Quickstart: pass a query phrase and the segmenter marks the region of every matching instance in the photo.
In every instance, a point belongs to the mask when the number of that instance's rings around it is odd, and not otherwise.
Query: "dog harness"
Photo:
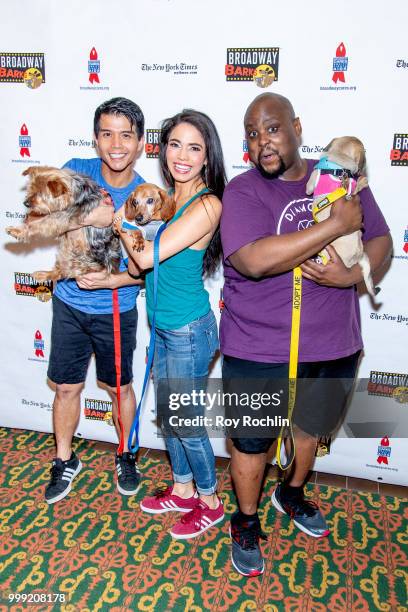
[[[330,161],[327,157],[322,157],[314,167],[314,169],[318,171],[314,192],[314,198],[331,193],[339,188],[344,186],[344,180],[347,179],[348,188],[347,189],[346,195],[351,195],[356,186],[357,182],[350,170],[347,169],[334,162]]]
[[[148,223],[144,225],[139,225],[133,222],[134,221],[129,221],[125,218],[122,222],[122,229],[129,231],[140,231],[144,239],[148,241],[154,241],[156,235],[159,229],[164,222],[161,220],[153,220]],[[128,256],[127,252],[121,241],[122,255],[125,262],[127,264]]]

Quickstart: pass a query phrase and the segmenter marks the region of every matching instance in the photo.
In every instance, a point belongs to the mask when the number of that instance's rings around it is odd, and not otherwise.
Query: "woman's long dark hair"
[[[211,119],[204,113],[190,109],[185,109],[171,118],[165,119],[162,123],[159,159],[162,173],[167,186],[174,188],[174,179],[169,170],[166,159],[166,153],[170,134],[175,127],[181,123],[189,123],[199,131],[203,138],[206,148],[206,154],[207,162],[201,171],[202,179],[210,192],[221,200],[227,180],[224,165],[223,154],[220,139],[215,126]],[[203,273],[208,276],[216,270],[221,260],[222,250],[219,225],[218,226],[206,250],[203,262]]]

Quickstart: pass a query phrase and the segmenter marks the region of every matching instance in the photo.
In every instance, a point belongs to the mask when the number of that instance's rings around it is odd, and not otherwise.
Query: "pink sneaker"
[[[140,508],[147,513],[157,514],[175,511],[189,513],[197,503],[198,499],[198,495],[196,491],[191,498],[184,499],[176,495],[172,494],[173,487],[168,487],[164,489],[158,489],[153,496],[144,498],[140,504]]]
[[[206,503],[201,500],[200,499],[193,509],[176,523],[171,530],[170,533],[175,539],[186,539],[196,537],[211,527],[224,519],[224,511],[222,502],[219,499],[219,506],[215,509],[211,509]]]

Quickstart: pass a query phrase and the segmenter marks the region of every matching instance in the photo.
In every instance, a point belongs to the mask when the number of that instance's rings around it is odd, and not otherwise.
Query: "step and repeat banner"
[[[31,276],[32,271],[52,268],[56,244],[19,245],[6,235],[4,227],[21,224],[25,215],[22,171],[33,165],[61,166],[72,157],[95,157],[92,129],[94,109],[103,101],[116,95],[131,98],[142,107],[146,120],[146,145],[136,167],[145,180],[160,183],[157,154],[161,120],[185,108],[199,109],[211,116],[220,132],[229,179],[250,168],[243,129],[243,115],[248,104],[261,92],[277,92],[289,97],[303,123],[302,155],[317,158],[325,145],[335,136],[354,135],[363,140],[367,155],[370,184],[391,229],[395,249],[389,270],[382,280],[377,307],[364,295],[360,298],[365,351],[359,374],[361,379],[353,403],[363,395],[374,401],[373,437],[361,439],[361,422],[350,425],[334,440],[321,440],[315,469],[408,485],[408,456],[398,423],[408,410],[408,289],[408,218],[406,205],[408,178],[408,117],[405,109],[408,92],[408,51],[405,28],[408,16],[406,1],[372,2],[368,13],[365,4],[342,0],[333,7],[322,1],[260,2],[201,0],[124,0],[116,4],[103,0],[59,2],[19,0],[2,6],[0,62],[0,91],[3,113],[1,125],[1,226],[3,357],[0,425],[51,432],[53,392],[46,379],[50,342],[52,283],[38,285]],[[109,397],[96,383],[95,369],[91,362],[82,401],[78,436],[116,442]],[[149,334],[143,289],[138,299],[139,319],[134,367],[134,388],[140,394]],[[154,424],[153,393],[149,388],[141,425],[141,445],[163,449]],[[220,316],[218,303],[223,282],[222,273],[207,283],[215,313]],[[225,440],[216,438],[213,443],[216,454],[227,455]],[[220,377],[220,363],[218,359],[211,376]],[[385,413],[383,423],[378,423],[378,411]]]

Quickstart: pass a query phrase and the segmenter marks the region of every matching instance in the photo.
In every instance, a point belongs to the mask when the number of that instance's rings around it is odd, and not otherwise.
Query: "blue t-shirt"
[[[63,279],[58,282],[54,292],[57,297],[70,306],[84,312],[91,314],[112,314],[112,289],[86,290],[79,288],[74,279]],[[91,159],[70,159],[63,167],[88,176],[109,192],[113,200],[115,211],[123,205],[130,194],[138,185],[145,182],[143,178],[136,173],[134,180],[125,187],[117,188],[110,185],[104,180],[101,170],[101,158]],[[135,308],[136,299],[140,286],[130,285],[118,289],[120,312],[125,312]],[[120,264],[120,272],[127,269],[123,259]]]

